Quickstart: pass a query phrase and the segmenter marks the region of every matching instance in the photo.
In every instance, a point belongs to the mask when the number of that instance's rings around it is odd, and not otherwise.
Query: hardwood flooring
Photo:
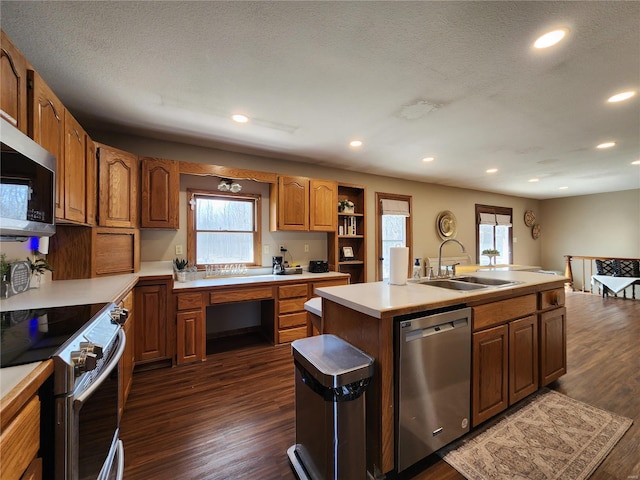
[[[121,437],[125,446],[125,480],[166,480],[297,479],[289,466],[286,450],[295,442],[293,384],[294,367],[289,345],[274,347],[260,341],[245,337],[237,341],[226,339],[224,346],[212,345],[213,351],[203,364],[136,373],[121,425]],[[580,293],[568,293],[566,299],[568,314],[568,373],[550,386],[576,399],[633,419],[634,423],[589,480],[627,480],[640,478],[640,301]],[[402,479],[425,480],[460,480],[464,478],[436,456],[432,456],[402,475]]]

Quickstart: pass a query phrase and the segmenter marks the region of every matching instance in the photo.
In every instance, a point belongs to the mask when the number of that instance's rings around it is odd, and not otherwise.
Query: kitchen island
[[[455,307],[472,307],[471,424],[473,428],[566,372],[566,312],[564,308],[564,276],[518,271],[495,271],[471,274],[476,277],[505,280],[513,283],[503,287],[490,287],[473,290],[452,290],[424,284],[411,283],[401,286],[380,282],[317,289],[317,294],[322,297],[323,332],[337,335],[375,358],[375,373],[367,393],[367,469],[378,478],[396,469],[395,396],[397,384],[395,373],[396,350],[394,336],[395,324],[399,316]]]

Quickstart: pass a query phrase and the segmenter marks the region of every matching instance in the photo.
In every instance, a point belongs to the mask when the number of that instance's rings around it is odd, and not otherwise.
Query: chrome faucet
[[[439,249],[438,262],[438,266],[437,277],[441,277],[442,255],[442,248],[446,243],[450,242],[454,242],[458,244],[461,248],[463,253],[467,253],[466,252],[464,245],[459,241],[455,239],[451,238],[445,240],[440,244]]]

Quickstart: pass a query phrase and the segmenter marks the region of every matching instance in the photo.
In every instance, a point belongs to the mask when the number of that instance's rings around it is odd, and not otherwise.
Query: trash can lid
[[[295,360],[300,363],[303,367],[325,387],[340,387],[361,380],[369,378],[373,375],[373,358],[337,336],[329,334],[324,334],[293,341],[292,346],[292,354]]]

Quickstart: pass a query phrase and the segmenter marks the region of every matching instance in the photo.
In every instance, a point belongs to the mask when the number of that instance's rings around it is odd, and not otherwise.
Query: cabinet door
[[[508,407],[508,328],[506,324],[473,334],[473,360],[472,383],[472,415],[473,427],[502,411]]]
[[[98,226],[137,228],[138,169],[138,159],[136,155],[97,143],[98,151]]]
[[[514,321],[509,324],[509,404],[513,404],[532,393],[538,389],[538,341],[537,318],[534,314],[530,316]]]
[[[1,33],[0,56],[0,115],[6,120],[24,133],[28,135],[27,120],[27,61],[19,51],[15,47],[3,31]]]
[[[302,177],[278,177],[278,197],[277,208],[278,230],[296,230],[305,231],[309,230],[309,179]]]
[[[97,169],[96,146],[92,139],[87,134],[85,140],[86,152],[85,150],[86,172],[86,223],[93,226],[97,225],[97,212],[96,208],[97,198]]]
[[[201,310],[192,310],[192,311],[177,312],[177,365],[200,361],[206,359],[206,343],[205,334],[204,317]]]
[[[120,362],[120,369],[121,373],[120,384],[120,417],[122,416],[132,383],[133,377],[133,371],[135,363],[135,321],[133,313],[135,313],[131,309],[127,320],[123,327],[124,332],[126,336],[126,343],[124,352]]]
[[[85,188],[87,179],[86,170],[86,133],[72,115],[66,110],[64,111],[65,127],[64,158],[64,219],[81,223],[86,222],[86,192]]]
[[[337,229],[337,182],[318,180],[310,180],[310,230],[315,231],[330,231],[335,232]]]
[[[29,81],[29,134],[32,139],[56,157],[56,218],[64,218],[64,204],[65,196],[64,187],[65,179],[64,148],[64,108],[62,104],[38,74],[33,71],[28,71]]]
[[[539,328],[540,336],[540,386],[545,386],[566,373],[566,308],[562,307],[540,314],[540,324]]]
[[[142,158],[141,196],[141,216],[140,223],[142,228],[160,228],[179,229],[179,194],[180,182],[179,165],[176,161],[153,158]]]
[[[146,362],[168,358],[167,351],[167,284],[162,284],[136,287],[135,294],[135,308],[136,312],[135,333],[135,363]]]

